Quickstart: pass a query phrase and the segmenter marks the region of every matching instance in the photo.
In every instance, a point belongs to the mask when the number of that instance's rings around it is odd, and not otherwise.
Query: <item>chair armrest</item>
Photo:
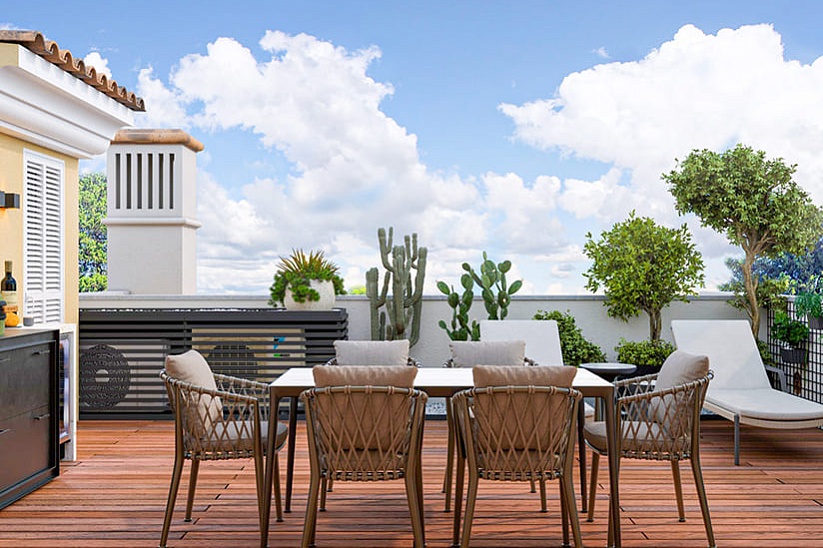
[[[779,384],[778,389],[785,392],[789,391],[784,371],[776,367],[764,364],[764,367],[767,372],[771,372],[777,376]]]

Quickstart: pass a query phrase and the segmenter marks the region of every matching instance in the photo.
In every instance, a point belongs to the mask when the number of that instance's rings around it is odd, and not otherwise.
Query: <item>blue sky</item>
[[[478,263],[484,249],[495,260],[511,259],[528,293],[583,293],[588,262],[581,250],[587,231],[597,235],[635,210],[671,227],[687,221],[707,264],[707,291],[728,278],[722,259],[740,253],[689,217],[678,217],[660,175],[695,148],[721,149],[741,141],[798,165],[796,180],[823,204],[823,93],[823,38],[810,22],[823,19],[823,4],[811,1],[779,2],[434,1],[420,2],[236,2],[70,2],[3,2],[0,27],[36,30],[104,70],[146,100],[148,112],[135,120],[140,127],[182,127],[206,145],[198,161],[198,292],[266,294],[279,257],[295,247],[321,248],[341,266],[348,286],[362,285],[365,270],[378,263],[376,229],[392,225],[399,234],[415,232],[429,249],[428,288],[433,293],[435,280],[456,281],[463,261]],[[83,162],[84,169],[104,171],[103,158]]]

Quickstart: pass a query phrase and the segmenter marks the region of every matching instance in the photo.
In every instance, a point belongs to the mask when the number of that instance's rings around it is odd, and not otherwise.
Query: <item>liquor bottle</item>
[[[5,312],[6,312],[5,323],[5,327],[13,327],[19,325],[17,288],[17,283],[12,274],[12,261],[5,261],[5,276],[0,283],[0,297],[6,301]]]

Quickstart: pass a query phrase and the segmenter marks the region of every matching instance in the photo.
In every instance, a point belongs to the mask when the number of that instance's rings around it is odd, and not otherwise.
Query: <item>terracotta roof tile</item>
[[[68,73],[134,111],[145,111],[144,100],[124,87],[118,85],[116,81],[109,78],[104,74],[98,74],[95,68],[90,66],[87,67],[82,59],[75,59],[69,50],[60,49],[57,43],[46,39],[42,33],[36,31],[18,30],[0,30],[0,42],[15,43],[22,46]]]

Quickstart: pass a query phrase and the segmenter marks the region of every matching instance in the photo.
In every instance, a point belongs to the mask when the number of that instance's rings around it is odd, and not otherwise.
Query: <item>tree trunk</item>
[[[758,283],[753,273],[753,268],[755,257],[754,253],[747,250],[742,270],[744,285],[746,291],[748,303],[746,309],[751,320],[751,326],[752,332],[756,340],[758,338],[760,319],[760,309],[756,294]]]
[[[655,341],[659,341],[662,329],[662,313],[658,310],[654,311],[647,311],[649,318],[650,336],[650,340]]]

